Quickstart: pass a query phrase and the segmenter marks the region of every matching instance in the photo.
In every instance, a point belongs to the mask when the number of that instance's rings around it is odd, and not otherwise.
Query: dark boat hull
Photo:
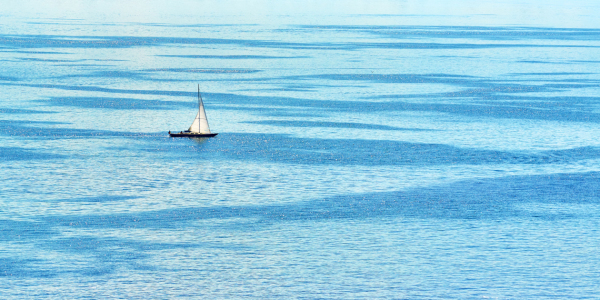
[[[197,133],[184,132],[182,133],[169,133],[170,137],[181,137],[198,138],[202,138],[215,137],[218,133],[203,134]]]

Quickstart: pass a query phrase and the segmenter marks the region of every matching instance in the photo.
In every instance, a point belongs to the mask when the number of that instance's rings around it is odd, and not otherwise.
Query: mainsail
[[[196,117],[193,122],[188,131],[197,133],[206,134],[210,134],[211,132],[208,123],[202,99],[200,95],[199,89],[199,85],[198,88],[198,92],[199,110]]]

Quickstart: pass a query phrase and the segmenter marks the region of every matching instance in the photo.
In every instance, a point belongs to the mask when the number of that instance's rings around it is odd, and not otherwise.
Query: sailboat
[[[169,133],[170,137],[193,137],[197,138],[212,137],[216,136],[219,133],[211,133],[208,123],[202,99],[200,94],[199,85],[198,86],[198,97],[199,109],[197,115],[189,129],[185,131],[181,131],[178,133],[172,133],[170,130]]]

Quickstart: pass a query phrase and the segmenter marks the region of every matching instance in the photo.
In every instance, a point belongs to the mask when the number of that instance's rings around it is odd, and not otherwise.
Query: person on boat
[[[168,133],[171,134],[170,129]]]

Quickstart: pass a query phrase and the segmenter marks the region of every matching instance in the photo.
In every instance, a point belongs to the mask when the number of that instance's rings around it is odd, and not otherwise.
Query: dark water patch
[[[286,108],[295,107],[304,109],[311,108],[333,112],[341,111],[346,112],[363,112],[420,111],[448,113],[476,117],[485,117],[515,119],[536,119],[560,121],[587,122],[600,122],[599,114],[590,112],[558,109],[552,109],[518,108],[496,105],[458,104],[436,103],[416,103],[397,101],[376,102],[366,101],[350,101],[316,100],[285,97],[273,97],[240,95],[219,93],[203,93],[210,100],[205,102],[208,108],[212,108],[211,103],[219,104],[273,107],[281,106]],[[582,84],[554,84],[534,85],[500,84],[492,85],[460,78],[456,79],[452,78],[432,79],[436,76],[426,76],[431,82],[439,83],[443,82],[464,85],[480,85],[484,87],[446,93],[419,95],[389,95],[373,97],[380,99],[394,99],[426,97],[433,98],[467,98],[491,100],[510,99],[512,94],[539,92],[549,92],[564,89],[591,87],[596,85]],[[194,92],[147,90],[134,90],[114,89],[89,86],[76,86],[33,84],[21,84],[4,82],[0,85],[6,85],[25,86],[43,88],[55,88],[67,90],[77,90],[115,93],[196,97],[198,93]],[[334,75],[329,78],[353,80],[351,75]],[[403,78],[382,79],[390,82],[402,82]],[[379,80],[380,74],[373,79],[365,75],[362,80]],[[414,83],[420,80],[413,78]]]
[[[600,122],[600,114],[581,110],[581,107],[573,106],[567,110],[560,106],[540,108],[530,107],[514,107],[499,105],[431,103],[416,103],[400,101],[375,102],[365,101],[310,100],[306,99],[269,97],[254,97],[238,95],[233,96],[214,94],[211,96],[218,102],[227,102],[231,104],[249,104],[271,106],[287,106],[303,108],[311,108],[333,112],[339,111],[348,112],[363,112],[420,111],[446,113],[475,117],[486,117],[508,119],[526,119],[579,122]],[[481,88],[434,95],[389,95],[375,97],[391,99],[398,98],[469,98],[491,100],[516,99],[502,94],[550,91],[554,89],[571,87],[571,85],[516,86],[515,86],[508,85],[503,87]]]
[[[590,112],[574,105],[538,106],[525,104],[521,105],[507,105],[497,104],[497,100],[504,100],[505,96],[497,96],[489,94],[489,90],[472,90],[462,92],[443,94],[447,97],[486,99],[495,102],[481,102],[484,103],[491,103],[494,105],[474,104],[458,104],[424,103],[399,102],[375,103],[370,102],[354,103],[366,111],[420,111],[446,113],[472,117],[476,117],[507,119],[522,119],[575,122],[589,122],[596,123],[600,122],[600,114]],[[407,98],[411,97],[420,98],[426,98],[418,95],[387,95],[380,98]],[[337,103],[334,105],[325,106],[331,108],[337,107]]]
[[[48,103],[53,106],[63,106],[84,108],[105,109],[130,110],[145,110],[149,109],[154,110],[165,110],[174,109],[178,107],[197,107],[196,103],[180,101],[171,101],[149,100],[126,98],[91,97],[53,97],[48,100],[38,100],[38,102]]]
[[[168,250],[175,251],[179,249],[200,248],[234,248],[239,249],[244,247],[240,245],[229,245],[213,242],[202,242],[200,237],[198,242],[189,243],[155,242],[120,238],[83,236],[69,237],[58,236],[52,239],[48,239],[39,244],[42,249],[63,252],[66,258],[73,254],[86,256],[90,261],[84,265],[69,266],[62,268],[59,272],[96,276],[111,274],[119,270],[126,269],[140,271],[156,271],[160,269],[145,262],[152,261],[152,257],[157,255],[153,252]],[[81,217],[51,218],[46,218],[48,226],[75,228],[87,228],[94,229],[103,227],[94,217],[82,216]],[[145,228],[119,221],[123,226],[118,229],[132,228]],[[144,224],[144,221],[135,217],[131,219],[124,217],[130,222]],[[113,216],[100,217],[101,220],[110,222]],[[116,228],[109,225],[103,228]],[[156,228],[154,225],[146,228]]]
[[[361,129],[376,130],[387,130],[414,131],[434,131],[429,129],[409,128],[402,128],[398,127],[374,124],[359,123],[339,122],[313,121],[309,121],[271,120],[266,121],[248,121],[243,123],[246,123],[277,126],[290,127],[298,127],[302,128],[309,127],[341,128]]]
[[[222,45],[237,45],[245,47],[263,47],[282,48],[305,47],[315,47],[311,44],[293,43],[278,42],[255,40],[231,39],[191,38],[167,37],[144,37],[122,36],[72,36],[50,35],[0,35],[0,46],[18,48],[124,48],[137,47],[160,46],[168,44],[195,45],[213,44]]]
[[[491,100],[476,101],[472,104],[500,106],[505,106],[525,108],[529,108],[551,110],[566,110],[588,112],[593,110],[593,106],[600,103],[600,97],[575,97],[571,98],[569,97],[535,97],[531,98],[523,97],[518,97],[515,99],[507,97],[507,99]]]
[[[61,26],[70,25],[75,25],[79,26],[84,24],[78,23],[85,20],[83,19],[61,19],[61,22],[50,22],[46,21],[46,22],[39,21],[35,22],[33,21],[25,22],[26,24],[39,25],[63,25]],[[76,21],[76,23],[67,23],[63,21]]]
[[[580,63],[600,63],[600,60],[572,60],[569,62]]]
[[[36,58],[17,58],[17,59],[25,61],[47,62],[57,63],[72,62],[77,62],[86,61],[82,59],[78,60],[62,60],[54,59]]]
[[[554,84],[558,89],[573,88],[571,89],[581,88],[596,87],[600,86],[600,79],[583,78],[579,78],[572,77],[568,78],[557,78],[550,80],[546,78],[542,79],[540,78],[527,80],[532,83],[539,82],[552,82],[552,84],[547,84],[547,87],[552,87]],[[558,86],[562,84],[562,87]]]
[[[277,91],[281,92],[285,91],[304,92],[312,92],[316,91],[316,87],[285,87],[283,88],[273,88],[261,89],[257,89],[255,90],[264,91]],[[359,86],[354,86],[355,88]],[[246,91],[250,91],[248,90],[243,90]]]
[[[411,104],[403,103],[404,109],[411,111],[431,111],[461,115],[473,117],[486,117],[504,119],[525,119],[555,121],[580,122],[589,122],[596,123],[600,122],[600,114],[581,111],[575,111],[568,109],[558,109],[555,107],[551,110],[543,108],[534,107],[491,105],[439,104]]]
[[[100,37],[88,37],[40,35],[0,35],[0,45],[22,48],[120,48],[144,45],[134,39],[131,40],[123,39],[119,42],[109,39],[104,39]]]
[[[391,216],[399,215],[405,217],[467,219],[504,219],[508,218],[529,219],[552,221],[579,218],[579,213],[567,212],[558,209],[554,211],[541,209],[537,210],[535,203],[551,204],[572,203],[600,203],[600,193],[595,187],[600,177],[599,173],[585,173],[583,174],[565,174],[530,176],[515,176],[492,179],[469,180],[436,187],[413,189],[408,191],[342,196],[306,204],[306,209],[320,214],[313,214],[320,218],[349,218]],[[525,203],[534,203],[532,210],[524,210],[516,205]],[[286,216],[293,216],[295,212],[286,212]],[[308,214],[297,214],[302,218]]]
[[[422,111],[448,113],[476,117],[485,117],[515,119],[533,119],[580,122],[600,122],[600,114],[589,112],[559,109],[537,109],[533,108],[511,107],[495,105],[429,103],[416,103],[396,101],[379,102],[359,101],[314,100],[284,97],[263,97],[218,93],[202,93],[209,96],[210,102],[220,104],[248,105],[253,106],[259,105],[267,107],[278,106],[305,108],[313,108],[321,110],[352,112],[358,111],[379,112],[402,111]],[[556,91],[558,89],[567,89],[592,87],[596,85],[572,84],[518,85],[507,85],[495,85],[456,92],[424,95],[390,95],[374,97],[379,99],[412,98],[424,97],[435,98],[468,98],[492,100],[509,99],[507,95],[523,93]],[[0,85],[14,85],[47,88],[57,88],[67,90],[78,90],[130,94],[143,94],[194,97],[198,94],[194,92],[147,90],[132,90],[114,89],[89,86],[75,86],[7,83],[0,83]],[[465,85],[474,83],[460,79],[443,80],[447,82],[454,82]],[[353,78],[343,74],[341,78]],[[394,82],[398,79],[392,78],[389,82]],[[208,107],[212,107],[209,102]]]
[[[547,109],[556,109],[560,110],[564,109],[577,110],[585,112],[593,111],[595,105],[600,103],[600,97],[570,96],[549,96],[545,97],[522,95],[510,95],[509,93],[500,95],[483,95],[479,98],[470,99],[466,99],[462,101],[466,105],[480,105],[503,106],[511,106],[536,107]],[[364,99],[410,99],[445,98],[450,97],[446,94],[405,94],[403,95],[388,95],[368,97],[364,97]],[[463,103],[460,102],[455,104],[451,103],[442,103],[450,105],[463,105]],[[430,103],[429,104],[435,105],[436,103]]]
[[[154,90],[131,90],[119,89],[105,88],[93,86],[73,86],[69,85],[49,84],[32,84],[10,83],[4,83],[0,82],[0,85],[24,86],[38,88],[45,88],[66,90],[83,91],[89,91],[111,93],[129,94],[152,95],[178,96],[193,97],[197,97],[197,92],[168,91]]]
[[[0,76],[0,81],[18,81],[19,79],[15,77],[7,76]]]
[[[54,65],[56,66],[71,67],[111,67],[116,66],[118,65],[110,64],[95,64],[91,63],[87,64],[83,63],[68,63],[66,64],[58,63]],[[62,76],[52,77],[55,78],[60,78],[77,77],[77,75],[68,76],[64,75]],[[93,77],[91,76],[81,76],[84,77]]]
[[[258,109],[254,111],[261,113],[259,115],[270,117],[279,117],[277,118],[286,117],[292,117],[296,118],[300,117],[305,118],[325,118],[329,115],[323,112],[313,111],[309,112],[304,110],[295,110],[287,109],[283,110],[271,109]],[[245,108],[242,110],[246,110]]]
[[[45,278],[52,278],[58,276],[60,272],[54,270],[50,270],[44,266],[39,265],[44,263],[41,259],[26,258],[22,258],[0,257],[0,278],[34,278],[38,279]]]
[[[252,78],[248,77],[246,78],[231,78],[209,79],[213,81],[242,82],[262,83],[266,83],[274,81],[278,82],[276,87],[259,88],[259,87],[243,89],[237,89],[236,92],[250,92],[254,94],[257,91],[261,92],[266,91],[307,91],[314,92],[319,90],[317,89],[332,88],[346,88],[348,86],[340,83],[336,84],[312,81],[310,82],[306,79],[284,77],[276,78],[270,78],[260,77]],[[352,88],[370,88],[369,86],[362,84],[354,84]],[[291,80],[298,80],[293,83],[287,82],[280,82],[283,81]]]
[[[42,247],[49,250],[65,252],[65,254],[69,254],[84,255],[92,258],[93,263],[87,264],[83,267],[75,267],[65,268],[64,272],[71,273],[80,273],[90,276],[99,276],[113,273],[120,268],[124,268],[137,270],[144,269],[149,270],[153,269],[151,266],[145,265],[141,261],[151,256],[146,251],[170,249],[177,249],[176,245],[172,244],[146,243],[148,242],[111,238],[98,238],[87,236],[79,236],[77,237],[61,237],[45,241]],[[70,227],[80,227],[72,223],[64,226]]]
[[[510,73],[506,75],[513,76],[557,76],[576,75],[592,75],[597,73],[572,72],[554,72],[552,73]]]
[[[392,43],[299,43],[253,40],[231,39],[189,38],[167,37],[143,37],[121,36],[71,36],[49,35],[0,35],[0,46],[16,48],[119,48],[159,46],[171,44],[188,45],[204,45],[208,44],[225,45],[237,45],[243,47],[249,47],[285,49],[341,50],[351,50],[375,48],[380,49],[472,49],[540,47],[545,48],[576,47],[597,47],[586,45],[558,45],[536,44],[517,44],[497,43],[493,44],[469,43],[426,43],[414,42]]]
[[[501,26],[494,27],[478,26],[404,26],[384,25],[378,26],[366,25],[329,25],[325,26],[317,25],[302,25],[298,28],[313,30],[342,31],[355,31],[392,38],[401,39],[431,38],[440,39],[466,39],[489,40],[552,40],[591,41],[600,40],[600,30],[591,28],[590,29],[580,28],[555,28],[533,27],[523,27]]]
[[[222,133],[216,138],[208,140],[180,139],[171,138],[165,143],[155,143],[143,150],[153,152],[168,152],[194,160],[217,159],[226,159],[258,161],[277,163],[315,165],[336,165],[347,166],[351,165],[370,166],[401,166],[405,165],[424,166],[454,165],[458,164],[477,165],[500,164],[519,164],[534,165],[571,163],[576,161],[600,158],[600,149],[593,147],[587,147],[564,150],[531,152],[517,151],[499,151],[462,148],[440,144],[428,144],[378,140],[358,140],[303,138],[274,134],[244,134]]]
[[[72,74],[55,77],[56,78],[71,78],[73,77],[78,78],[82,77],[95,78],[116,78],[141,79],[145,79],[140,72],[119,71],[113,70],[115,71],[97,71],[86,74]],[[84,66],[100,66],[95,64],[87,64]]]
[[[548,61],[530,60],[518,60],[517,62],[523,63],[540,64],[570,64],[570,62],[556,62]]]
[[[564,161],[566,162],[575,160],[600,158],[600,148],[588,146],[589,147],[581,147],[568,149],[558,150],[552,150],[540,152],[540,157],[542,160],[551,162],[554,161]]]
[[[85,197],[75,198],[71,198],[52,200],[46,202],[55,202],[76,203],[94,203],[115,202],[124,201],[138,199],[143,198],[138,196],[127,196],[107,195],[101,196]]]
[[[507,91],[539,88],[567,88],[586,87],[581,85],[567,85],[553,86],[549,84],[541,86],[539,85],[525,85],[492,81],[484,78],[470,76],[450,74],[368,74],[327,74],[296,76],[288,76],[276,78],[237,79],[233,78],[230,80],[253,81],[267,81],[275,79],[280,79],[297,81],[320,80],[345,81],[359,81],[381,83],[425,83],[454,85],[466,87],[475,87],[493,89],[505,89],[501,92]],[[94,77],[94,74],[110,76],[114,74],[118,76],[139,76],[140,72],[177,72],[218,73],[253,73],[260,72],[260,70],[228,69],[147,69],[138,71],[132,73],[128,72],[121,73],[101,72],[90,74]],[[56,88],[68,90],[82,90],[99,91],[123,93],[153,93],[164,94],[169,92],[163,91],[146,91],[132,90],[112,89],[89,86],[70,86],[62,85],[30,84],[0,83],[7,85],[17,85],[47,88]],[[294,84],[289,87],[294,87],[305,88],[305,85]],[[170,92],[173,95],[185,95],[175,92]]]
[[[312,221],[336,219],[360,220],[369,218],[398,217],[449,219],[513,219],[553,221],[582,218],[581,212],[571,212],[563,204],[600,204],[600,192],[595,188],[600,177],[599,173],[585,173],[581,174],[562,174],[527,176],[515,176],[498,178],[469,180],[438,186],[401,191],[346,195],[283,205],[223,206],[177,208],[146,212],[108,215],[90,215],[78,217],[67,216],[48,219],[51,224],[93,229],[112,228],[180,228],[185,223],[198,220],[239,218],[256,220],[255,222],[268,223],[294,221]],[[552,204],[555,210],[540,208],[538,204]],[[527,203],[532,208],[524,209],[518,205]]]
[[[122,59],[87,59],[86,60],[90,61],[94,61],[107,62],[105,61],[112,62],[125,62],[130,60]]]
[[[111,238],[78,237],[76,238],[63,238],[58,240],[56,249],[66,249],[73,250],[76,252],[92,251],[104,254],[105,251],[96,251],[102,248],[108,248],[116,250],[115,248],[121,248],[122,252],[126,252],[126,258],[137,259],[148,256],[143,252],[158,250],[165,250],[177,248],[189,248],[197,246],[197,244],[169,243],[165,242],[161,243],[148,242],[131,240],[127,239]],[[78,227],[86,224],[87,217],[83,216],[70,219],[68,224],[64,223],[64,220],[48,218],[47,220],[51,224],[61,224],[61,226],[74,226]],[[115,261],[114,258],[107,261]],[[80,220],[77,222],[71,222],[75,220]],[[68,246],[64,247],[66,243]]]
[[[0,124],[1,126],[20,125],[18,126],[25,125],[51,125],[66,124],[70,124],[72,123],[64,122],[46,121],[42,121],[22,120],[1,120],[0,118]]]
[[[349,74],[329,74],[307,75],[288,76],[269,78],[236,78],[226,79],[229,81],[247,81],[254,82],[280,80],[299,82],[303,84],[295,84],[292,86],[305,87],[309,84],[313,87],[345,87],[342,85],[337,85],[325,84],[321,82],[317,85],[313,82],[306,82],[310,80],[352,81],[358,81],[380,83],[425,83],[444,84],[473,87],[486,86],[497,84],[497,82],[484,78],[472,76],[456,74],[401,74],[395,73],[391,74],[367,73],[353,73]],[[355,86],[356,87],[362,87],[369,88],[366,86]]]
[[[582,45],[557,45],[535,44],[499,44],[459,43],[430,43],[408,42],[402,43],[359,43],[346,45],[345,49],[363,49],[367,48],[384,49],[459,49],[483,49],[506,48],[598,48],[600,46]]]
[[[473,86],[490,85],[489,81],[481,78],[471,76],[448,74],[375,74],[371,73],[363,74],[325,74],[301,76],[293,76],[287,77],[287,79],[294,80],[301,80],[314,79],[340,81],[364,81],[380,83],[427,83],[444,84],[466,86]]]
[[[597,87],[598,84],[582,83],[582,80],[577,80],[577,83],[573,83],[571,79],[568,81],[556,82],[552,83],[535,85],[513,84],[504,84],[498,83],[494,84],[490,84],[486,87],[482,87],[454,92],[442,93],[439,95],[446,97],[453,97],[457,95],[464,98],[464,95],[470,95],[478,97],[482,97],[499,94],[526,93],[552,92],[570,90],[581,88]]]
[[[0,147],[0,162],[13,161],[26,161],[35,160],[56,159],[60,159],[67,157],[63,155],[53,154],[42,151],[32,149],[28,149],[17,147]],[[0,133],[2,133],[2,127],[0,127]]]
[[[4,220],[0,220],[0,241],[5,242],[13,242],[17,241],[28,242],[34,241],[58,234],[55,228],[47,226],[47,224],[43,222],[33,221],[19,221],[3,219]]]
[[[338,81],[367,81],[377,83],[415,83],[422,84],[424,83],[452,85],[470,88],[454,92],[411,95],[391,95],[370,97],[373,99],[391,98],[440,97],[484,97],[498,94],[552,92],[571,89],[598,87],[598,80],[585,80],[579,79],[575,82],[571,79],[549,80],[544,80],[545,84],[522,84],[510,82],[508,83],[504,82],[492,81],[486,79],[461,76],[455,76],[447,74],[322,74],[317,75],[292,77],[288,79],[303,80],[310,78]],[[533,82],[529,80],[526,82]]]
[[[63,254],[60,260],[50,261],[38,259],[22,259],[0,258],[0,267],[6,267],[1,269],[0,277],[28,277],[35,278],[52,277],[62,274],[79,274],[87,276],[99,276],[111,274],[120,269],[124,268],[133,270],[156,271],[156,267],[143,263],[146,259],[152,256],[151,251],[170,250],[194,247],[199,245],[197,244],[156,243],[114,238],[98,238],[87,236],[67,237],[57,234],[52,236],[48,236],[44,239],[36,241],[36,246],[41,249],[56,252]],[[70,264],[71,255],[85,256],[87,263]],[[51,223],[43,223],[51,228],[57,225]],[[72,224],[64,226],[70,227],[77,226]]]
[[[289,59],[308,58],[305,56],[278,56],[256,55],[158,55],[156,56],[165,57],[187,58],[200,59]]]
[[[78,138],[101,137],[107,136],[120,137],[135,137],[148,136],[146,134],[131,132],[103,131],[105,130],[78,129],[49,127],[39,127],[29,126],[25,123],[14,122],[10,121],[0,121],[0,135],[28,138]],[[26,150],[23,156],[28,158]],[[20,157],[14,155],[10,157]]]
[[[0,52],[20,53],[23,54],[49,54],[53,55],[58,54],[73,54],[68,52],[48,51],[38,51],[34,50],[30,51],[24,50],[0,50]],[[1,49],[5,49],[7,48],[1,47],[0,48]],[[12,47],[8,49],[16,49]]]
[[[255,115],[267,116],[276,117],[327,117],[327,114],[325,112],[321,112],[314,110],[309,111],[302,109],[294,109],[275,107],[263,107],[241,106],[220,105],[210,105],[210,109],[221,110],[243,111],[245,113],[251,113]]]
[[[572,105],[574,107],[579,107],[580,109],[589,108],[593,109],[596,104],[600,104],[600,96],[592,97],[594,96],[546,96],[542,97],[536,96],[505,95],[503,99],[499,99],[495,101],[491,101],[488,103],[493,103],[496,105],[501,105],[504,103],[513,103],[517,104],[519,103],[528,104],[533,102],[538,103],[548,103],[550,106],[553,103],[558,106]]]
[[[165,72],[188,73],[204,73],[217,74],[240,73],[254,73],[261,72],[261,70],[236,69],[203,69],[181,68],[164,68],[162,69],[147,69],[141,71],[150,72]]]
[[[478,56],[460,55],[432,55],[432,57],[449,58],[479,58]]]
[[[73,54],[68,52],[49,51],[24,51],[20,50],[18,51],[11,51],[15,53],[33,54],[53,54],[51,55],[60,54]]]
[[[177,91],[149,90],[133,90],[106,88],[94,86],[79,86],[47,84],[4,83],[0,82],[0,85],[18,86],[22,86],[38,88],[44,88],[79,91],[89,91],[109,93],[126,94],[153,95],[175,96],[184,97],[191,97],[195,99],[197,96],[197,92]],[[209,95],[209,100],[213,100],[218,103],[225,104],[250,104],[255,105],[261,103],[267,105],[278,105],[283,106],[290,102],[294,107],[301,99],[278,97],[261,97],[219,93],[210,93],[202,92],[203,98]],[[205,98],[205,105],[208,103]],[[315,102],[315,100],[310,101]]]
[[[127,23],[129,24],[133,24],[146,26],[159,27],[163,27],[186,28],[194,28],[215,27],[249,27],[258,26],[258,24],[251,24],[247,23],[241,24],[177,24],[157,23]]]
[[[507,106],[517,108],[525,108],[530,109],[528,108],[541,109],[571,109],[573,106],[573,104],[567,103],[552,102],[532,101],[477,101],[477,104],[484,105]]]
[[[48,111],[43,111],[24,109],[20,109],[4,108],[0,108],[0,114],[39,114],[54,113],[56,112]]]
[[[148,71],[96,71],[91,73],[79,74],[75,74],[65,75],[54,77],[58,79],[63,78],[107,78],[111,79],[118,78],[123,78],[129,80],[142,80],[156,82],[196,82],[196,81],[187,79],[165,78],[154,78],[148,75]],[[56,66],[67,66],[71,67],[78,66],[92,67],[96,66],[105,67],[110,65],[104,64],[65,64]],[[226,72],[213,72],[216,73],[228,73]],[[211,73],[209,72],[203,72],[206,73]]]
[[[372,74],[325,74],[302,76],[291,76],[286,79],[293,80],[301,80],[314,79],[338,81],[363,81],[377,83],[393,83],[442,84],[474,88],[477,89],[458,91],[460,92],[442,93],[436,95],[447,97],[456,93],[472,93],[476,92],[480,94],[503,93],[543,92],[554,91],[553,89],[582,88],[587,87],[594,87],[597,85],[583,84],[574,84],[554,83],[540,84],[536,85],[500,82],[478,77],[449,74]]]
[[[257,225],[266,226],[279,223],[339,220],[359,221],[384,218],[450,219],[469,220],[505,220],[545,222],[555,222],[588,218],[587,212],[572,205],[600,205],[600,192],[596,188],[600,173],[585,173],[561,174],[474,179],[423,188],[416,188],[400,191],[344,195],[292,203],[271,205],[221,206],[174,208],[151,211],[99,215],[95,214],[55,216],[43,216],[37,222],[25,221],[0,220],[0,241],[16,241],[35,242],[36,247],[63,254],[61,260],[52,262],[29,258],[0,258],[0,277],[29,277],[36,278],[51,277],[60,274],[81,274],[87,276],[100,276],[114,273],[124,269],[132,270],[157,271],[157,267],[147,264],[159,251],[207,247],[211,248],[242,249],[243,245],[203,241],[201,236],[197,242],[182,243],[147,241],[111,237],[77,236],[65,236],[60,233],[61,229],[86,230],[183,229],[196,226],[194,222],[204,220],[222,220],[215,227],[227,226],[228,230],[256,230]],[[86,258],[86,263],[69,265],[70,255]]]
[[[59,232],[60,227],[77,228],[84,226],[92,228],[98,226],[87,226],[87,216],[75,216],[65,218],[45,217],[38,221],[22,221],[0,220],[0,242],[23,243],[34,243],[37,248],[64,254],[60,259],[51,262],[47,260],[31,258],[20,258],[0,257],[0,277],[25,277],[38,278],[51,277],[67,273],[90,276],[110,274],[121,268],[152,271],[157,268],[143,263],[145,259],[151,257],[153,251],[170,250],[197,247],[223,247],[223,245],[212,243],[186,243],[152,242],[107,237],[103,238],[84,236],[66,237]],[[90,262],[85,264],[69,264],[72,255],[83,255]],[[133,222],[137,221],[134,217]]]

